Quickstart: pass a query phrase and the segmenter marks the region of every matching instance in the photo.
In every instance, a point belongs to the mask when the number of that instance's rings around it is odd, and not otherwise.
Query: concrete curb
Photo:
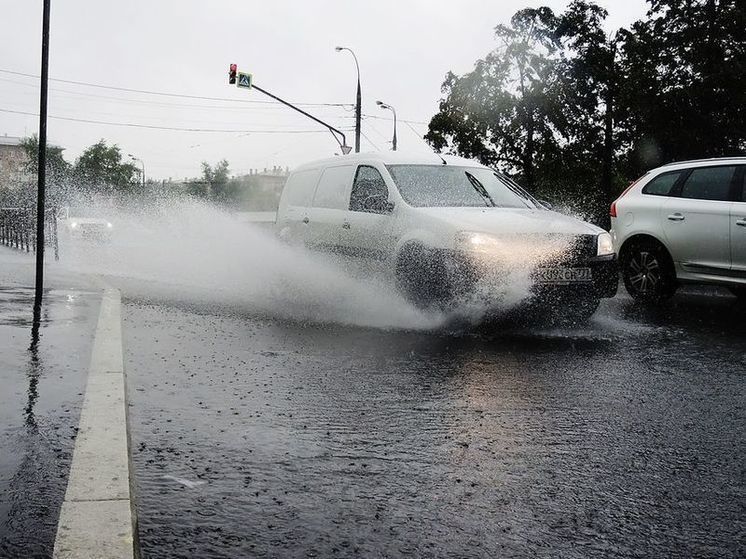
[[[131,488],[125,381],[123,359],[121,324],[121,296],[118,290],[106,288],[103,294],[86,390],[65,498],[61,509],[53,556],[57,559],[131,559],[135,557],[135,519]]]

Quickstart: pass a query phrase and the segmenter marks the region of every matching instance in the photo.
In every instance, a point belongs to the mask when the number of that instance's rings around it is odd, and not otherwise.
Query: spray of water
[[[241,222],[233,213],[190,198],[178,198],[141,204],[113,205],[90,199],[78,213],[100,217],[112,223],[110,238],[91,241],[66,235],[63,228],[61,265],[71,270],[104,276],[112,283],[127,282],[128,292],[145,297],[160,297],[201,304],[217,304],[248,312],[300,321],[328,322],[380,328],[435,329],[454,322],[475,324],[487,314],[514,309],[529,296],[531,287],[530,274],[539,261],[566,251],[567,244],[558,240],[554,245],[517,239],[507,240],[502,261],[493,263],[494,281],[480,281],[475,291],[448,311],[425,311],[415,306],[402,296],[389,278],[356,275],[339,258],[288,245],[278,240],[271,228]]]

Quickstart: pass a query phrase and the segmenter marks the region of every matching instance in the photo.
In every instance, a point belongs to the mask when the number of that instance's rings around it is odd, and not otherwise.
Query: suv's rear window
[[[642,192],[643,194],[663,196],[669,196],[674,186],[679,179],[685,172],[684,170],[679,171],[664,173],[656,177],[643,187]]]

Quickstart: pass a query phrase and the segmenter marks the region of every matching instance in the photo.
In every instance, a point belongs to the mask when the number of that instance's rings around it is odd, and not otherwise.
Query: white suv
[[[728,287],[738,296],[746,295],[746,157],[713,159],[670,164],[651,171],[630,186],[611,206],[612,234],[617,251],[626,288],[633,297],[644,302],[658,303],[672,296],[680,283],[718,284]]]
[[[434,154],[414,155],[391,152],[349,155],[310,163],[296,169],[289,177],[280,199],[276,225],[280,238],[315,249],[332,252],[361,264],[372,273],[380,272],[392,276],[403,293],[420,306],[441,306],[496,280],[504,284],[510,273],[523,264],[536,299],[563,303],[563,315],[573,321],[588,318],[598,306],[600,298],[615,296],[618,282],[618,268],[609,233],[577,219],[550,211],[508,178],[472,160]]]

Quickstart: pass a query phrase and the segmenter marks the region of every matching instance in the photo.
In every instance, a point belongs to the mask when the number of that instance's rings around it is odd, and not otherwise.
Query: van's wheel
[[[638,241],[625,248],[622,253],[621,258],[622,273],[626,289],[633,298],[644,303],[658,304],[672,297],[676,291],[677,285],[675,270],[671,257],[663,246],[653,241]]]
[[[435,252],[426,249],[420,245],[410,245],[402,249],[397,259],[396,272],[397,287],[406,298],[418,307],[426,309],[448,302],[451,298],[451,290],[446,269],[442,260]]]
[[[580,297],[575,301],[566,307],[566,314],[564,318],[565,323],[577,325],[585,324],[596,312],[600,304],[600,298],[593,296],[586,296],[584,297]]]

